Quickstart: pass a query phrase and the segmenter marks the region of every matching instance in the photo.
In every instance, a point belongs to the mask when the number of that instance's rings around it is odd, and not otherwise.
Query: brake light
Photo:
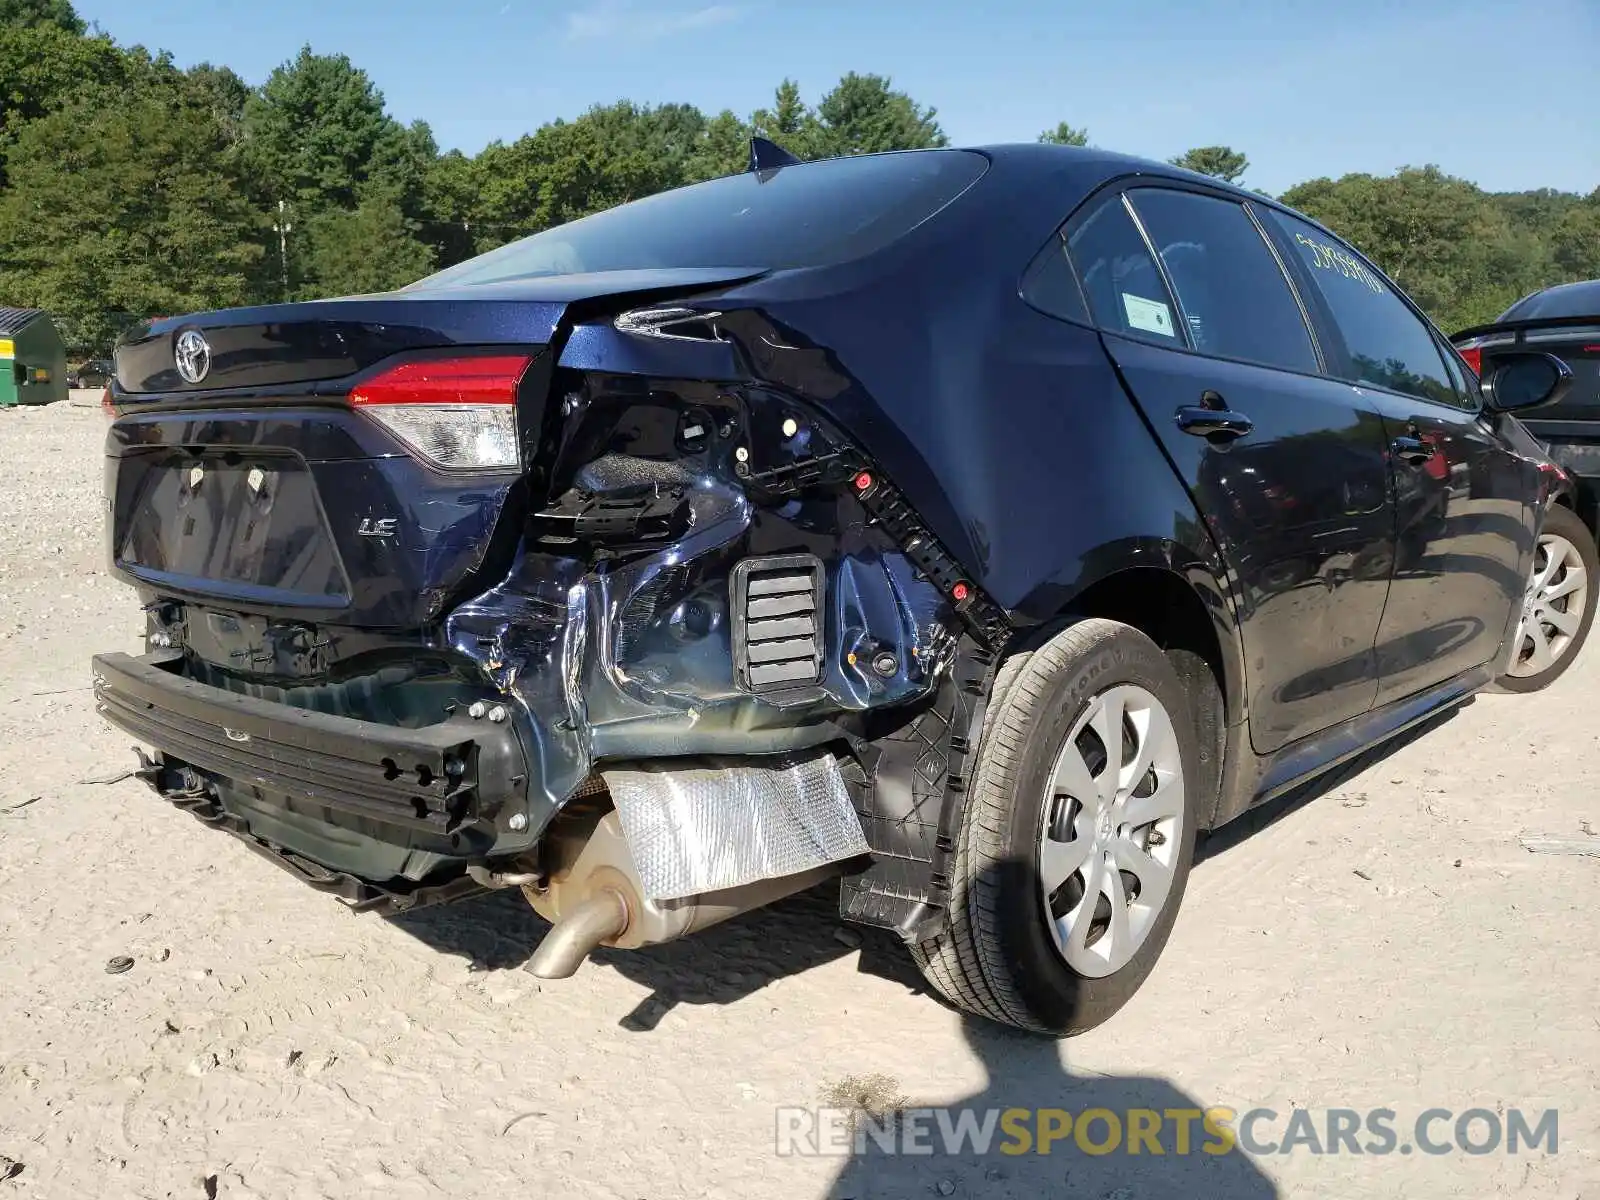
[[[1460,355],[1476,375],[1481,375],[1482,343],[1475,340],[1457,348]]]
[[[115,420],[117,415],[113,400],[111,389],[109,385],[103,389],[100,405],[103,415],[109,420]]]
[[[519,384],[531,360],[531,355],[464,356],[403,362],[358,385],[350,394],[350,403],[384,426],[420,458],[437,467],[449,470],[516,468],[520,463],[515,404]]]

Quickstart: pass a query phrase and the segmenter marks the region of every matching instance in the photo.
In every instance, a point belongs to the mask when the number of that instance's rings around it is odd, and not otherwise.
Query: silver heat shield
[[[749,765],[749,761],[695,760],[696,766],[649,765],[636,768],[603,770],[644,891],[651,900],[674,899],[789,875],[869,852],[835,757],[825,754],[774,759],[771,766]]]

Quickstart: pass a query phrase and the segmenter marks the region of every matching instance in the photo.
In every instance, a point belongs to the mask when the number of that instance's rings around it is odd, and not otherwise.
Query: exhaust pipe
[[[798,873],[679,899],[653,900],[644,894],[615,810],[602,816],[586,836],[576,830],[552,830],[551,839],[556,865],[544,883],[524,885],[523,892],[537,912],[554,924],[525,969],[540,979],[569,978],[593,950],[601,946],[634,949],[670,941],[783,899],[841,874],[844,863],[830,863]]]
[[[628,903],[612,888],[604,888],[578,904],[559,920],[538,946],[525,969],[539,979],[568,979],[595,948],[621,936],[629,925]]]

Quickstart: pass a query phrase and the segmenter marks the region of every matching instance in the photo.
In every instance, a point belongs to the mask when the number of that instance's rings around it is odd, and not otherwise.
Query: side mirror
[[[1556,403],[1565,396],[1572,383],[1572,371],[1562,359],[1547,353],[1524,352],[1499,356],[1494,368],[1481,384],[1487,406],[1494,411],[1511,413]]]

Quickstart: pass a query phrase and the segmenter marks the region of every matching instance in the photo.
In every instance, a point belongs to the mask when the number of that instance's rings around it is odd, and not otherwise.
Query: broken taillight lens
[[[350,394],[350,403],[386,427],[419,458],[445,470],[492,470],[516,468],[520,463],[515,403],[520,382],[532,356],[516,354],[449,357],[400,363],[357,386]]]

